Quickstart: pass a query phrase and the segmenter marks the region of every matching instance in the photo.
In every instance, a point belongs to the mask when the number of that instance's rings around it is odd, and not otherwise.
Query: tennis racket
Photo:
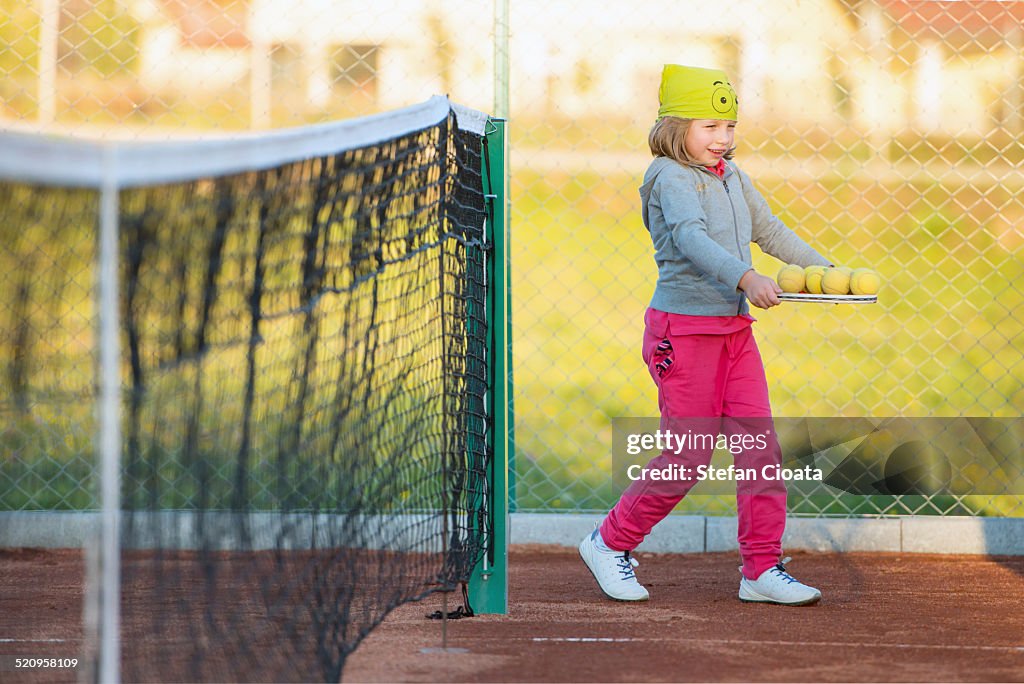
[[[808,303],[856,304],[868,304],[877,302],[877,295],[843,295],[800,293],[782,293],[777,296],[782,301],[788,301]]]

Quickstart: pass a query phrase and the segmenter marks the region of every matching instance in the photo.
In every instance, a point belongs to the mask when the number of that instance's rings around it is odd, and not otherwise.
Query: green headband
[[[711,119],[736,121],[738,114],[738,99],[724,71],[668,64],[664,66],[659,93],[659,108],[658,119],[669,116],[693,119]]]

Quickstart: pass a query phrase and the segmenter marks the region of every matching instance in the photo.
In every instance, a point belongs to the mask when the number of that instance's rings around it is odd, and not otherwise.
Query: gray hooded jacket
[[[666,157],[657,157],[648,167],[640,190],[643,220],[652,237],[659,276],[650,307],[670,313],[711,316],[744,314],[750,310],[745,297],[738,289],[739,280],[751,267],[750,242],[755,241],[764,252],[790,264],[804,266],[830,263],[773,215],[765,199],[753,186],[748,176],[729,161],[722,179],[706,169],[686,166]]]

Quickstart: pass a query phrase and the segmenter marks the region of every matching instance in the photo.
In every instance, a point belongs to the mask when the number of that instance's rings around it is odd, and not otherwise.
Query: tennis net
[[[8,236],[18,247],[5,255],[8,324],[2,337],[5,415],[18,426],[52,423],[50,434],[79,435],[55,452],[42,440],[23,462],[92,462],[92,434],[100,456],[114,452],[117,467],[102,474],[119,480],[120,515],[105,505],[105,530],[117,529],[118,563],[100,562],[89,612],[93,625],[118,600],[121,675],[129,681],[337,681],[352,650],[396,605],[463,585],[486,550],[493,528],[489,484],[493,452],[489,407],[488,204],[484,115],[435,98],[421,105],[364,119],[231,139],[108,145],[5,133],[0,192]]]

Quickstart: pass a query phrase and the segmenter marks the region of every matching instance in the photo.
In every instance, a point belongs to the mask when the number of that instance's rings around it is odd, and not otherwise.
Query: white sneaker
[[[637,580],[633,569],[639,565],[638,561],[630,556],[628,551],[622,552],[602,549],[603,543],[600,539],[599,530],[595,529],[592,533],[584,538],[579,545],[579,554],[605,594],[612,599],[623,601],[645,601],[649,599],[649,592]]]
[[[739,593],[739,599],[746,602],[766,602],[787,605],[805,605],[817,602],[821,597],[821,592],[817,589],[801,583],[790,575],[785,568],[785,564],[791,560],[787,557],[773,567],[765,571],[755,580],[749,580],[744,575],[740,582]]]

